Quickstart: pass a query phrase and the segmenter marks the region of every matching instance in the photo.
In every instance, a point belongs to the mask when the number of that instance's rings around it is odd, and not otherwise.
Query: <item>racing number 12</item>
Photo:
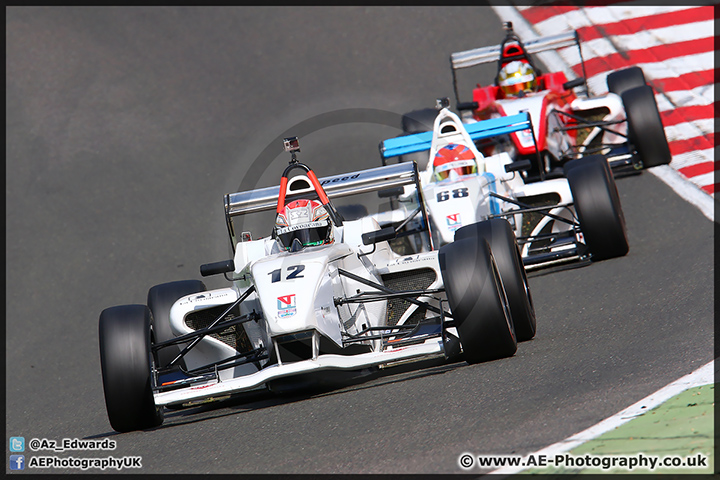
[[[286,277],[285,280],[291,280],[297,278],[303,278],[303,275],[299,274],[305,269],[305,265],[293,265],[286,268],[288,269],[286,270],[291,271]],[[274,283],[281,281],[281,269],[277,269],[267,273],[272,276],[271,278],[271,282]]]

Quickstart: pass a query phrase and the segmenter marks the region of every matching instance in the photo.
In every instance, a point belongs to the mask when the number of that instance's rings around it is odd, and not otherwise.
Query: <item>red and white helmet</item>
[[[450,143],[438,150],[433,161],[433,171],[435,180],[440,181],[448,178],[453,171],[459,176],[472,174],[476,174],[478,170],[474,154],[467,146]]]
[[[512,96],[517,96],[521,91],[526,93],[533,92],[537,90],[538,85],[535,73],[533,69],[528,63],[520,61],[512,61],[501,68],[498,78],[498,83],[505,95]]]
[[[290,202],[277,215],[275,224],[274,235],[280,246],[287,250],[295,250],[301,247],[330,244],[334,241],[332,225],[326,208],[318,201],[301,199]],[[299,242],[299,244],[293,248],[293,244]]]

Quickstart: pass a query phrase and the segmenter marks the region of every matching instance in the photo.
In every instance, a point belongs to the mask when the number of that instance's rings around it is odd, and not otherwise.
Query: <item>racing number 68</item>
[[[468,188],[459,188],[452,191],[452,198],[462,198],[468,196]],[[437,193],[437,202],[442,202],[448,200],[450,197],[450,191],[442,191]]]

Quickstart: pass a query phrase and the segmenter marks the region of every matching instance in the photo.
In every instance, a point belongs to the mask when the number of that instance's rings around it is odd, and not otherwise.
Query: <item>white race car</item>
[[[464,237],[468,230],[462,227],[481,221],[504,218],[513,226],[521,251],[522,261],[528,270],[582,259],[601,260],[625,255],[629,250],[625,222],[614,178],[605,159],[599,155],[583,157],[566,163],[562,177],[527,183],[519,171],[528,169],[533,162],[529,159],[515,162],[506,151],[486,157],[476,147],[477,142],[512,133],[534,142],[533,125],[527,112],[466,124],[448,108],[448,99],[439,99],[432,131],[400,136],[383,141],[380,145],[383,164],[390,158],[398,157],[401,163],[409,155],[423,154],[426,167],[419,173],[423,199],[429,215],[434,249]],[[405,186],[402,192],[396,190],[394,210],[373,216],[382,224],[396,224],[417,208],[414,186]],[[535,162],[542,162],[536,152]]]
[[[438,249],[407,256],[396,255],[387,242],[396,236],[395,228],[382,228],[370,217],[344,221],[329,199],[419,183],[415,163],[399,164],[318,179],[310,168],[296,160],[297,138],[285,139],[286,150],[292,152],[292,160],[282,176],[280,186],[225,195],[225,212],[233,253],[233,259],[201,266],[201,275],[224,274],[230,286],[208,291],[200,280],[187,280],[158,285],[149,290],[147,305],[122,305],[104,309],[99,318],[99,339],[103,383],[108,416],[113,429],[121,432],[149,428],[162,424],[164,407],[172,408],[259,388],[283,391],[312,377],[342,371],[352,375],[403,362],[444,357],[475,363],[511,356],[516,352],[518,340],[528,340],[535,332],[535,317],[516,241],[507,221],[471,225],[462,240]],[[269,211],[275,220],[272,236],[253,240],[244,218],[251,213]],[[431,243],[426,227],[411,233]],[[298,169],[304,173],[288,178],[289,172]],[[422,207],[416,214],[428,220]]]

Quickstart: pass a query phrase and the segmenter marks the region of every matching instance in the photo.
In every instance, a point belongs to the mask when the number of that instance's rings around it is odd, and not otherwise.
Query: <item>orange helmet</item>
[[[536,91],[538,85],[535,73],[533,69],[528,63],[520,61],[512,61],[501,68],[498,78],[499,85],[505,95],[512,96],[517,96],[521,91],[526,92],[532,92]]]
[[[331,221],[325,207],[317,201],[301,199],[288,203],[281,212],[277,214],[274,232],[275,237],[280,245],[287,250],[293,249],[293,245],[299,242],[299,246],[294,247],[298,249],[302,247],[330,244],[334,241]]]
[[[451,171],[454,171],[458,176],[473,174],[477,173],[477,164],[474,153],[466,146],[450,143],[438,150],[433,161],[433,170],[436,181],[440,181],[449,177]]]

